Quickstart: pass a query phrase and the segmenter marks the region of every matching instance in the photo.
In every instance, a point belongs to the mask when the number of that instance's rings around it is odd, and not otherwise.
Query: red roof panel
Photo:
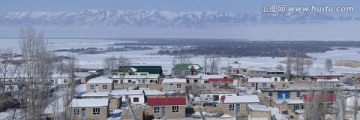
[[[209,78],[209,82],[211,83],[220,82],[226,83],[227,82],[233,83],[234,79],[232,78]]]
[[[303,95],[303,98],[305,102],[312,102],[316,101],[323,102],[334,102],[336,99],[336,94],[315,94],[317,95],[312,94],[310,95]]]
[[[149,106],[153,106],[168,105],[186,105],[186,98],[184,97],[173,97],[171,98],[147,98],[147,103]]]

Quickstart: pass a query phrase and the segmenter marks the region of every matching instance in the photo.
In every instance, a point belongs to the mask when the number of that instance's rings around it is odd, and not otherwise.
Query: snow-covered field
[[[86,68],[103,68],[103,59],[106,57],[123,55],[127,57],[131,58],[133,65],[161,65],[166,73],[168,71],[172,68],[172,56],[164,55],[154,55],[161,49],[155,46],[153,50],[133,51],[109,52],[102,54],[83,54],[63,52],[57,52],[58,55],[73,55],[78,58],[78,62],[77,67]],[[360,48],[351,48],[348,50],[339,50],[324,52],[326,53],[308,54],[308,55],[314,58],[314,64],[310,67],[309,72],[315,74],[320,74],[326,71],[324,68],[324,64],[326,59],[332,59],[334,63],[338,60],[360,60],[360,55],[358,52]],[[48,39],[49,47],[54,50],[59,49],[95,47],[100,48],[106,48],[114,43],[127,42],[122,40],[96,39]],[[257,69],[260,68],[267,68],[274,69],[278,65],[280,61],[286,60],[286,58],[279,57],[275,58],[267,57],[242,57],[240,58],[221,58],[220,68],[222,67],[226,67],[229,65],[233,66],[249,67]],[[11,48],[15,52],[20,52],[18,39],[0,39],[0,49],[4,49]],[[360,69],[356,68],[344,67],[338,66],[334,66],[333,69],[334,73],[356,73],[360,72]],[[202,56],[192,56],[191,62],[203,65]],[[240,63],[235,65],[233,63],[233,62],[236,61]]]

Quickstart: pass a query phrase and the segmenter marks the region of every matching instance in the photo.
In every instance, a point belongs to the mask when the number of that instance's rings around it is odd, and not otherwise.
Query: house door
[[[98,84],[96,84],[95,89],[96,93],[97,92],[99,91]]]
[[[81,118],[82,120],[86,120],[86,108],[82,108],[81,111]]]
[[[256,87],[255,85],[256,90],[258,90],[258,83],[256,83]]]
[[[165,107],[161,107],[161,118],[164,118],[166,114],[166,110]]]
[[[240,104],[236,104],[236,116],[240,116]]]

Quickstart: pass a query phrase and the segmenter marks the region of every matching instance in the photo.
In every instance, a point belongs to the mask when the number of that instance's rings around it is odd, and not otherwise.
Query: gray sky
[[[119,10],[142,10],[147,9],[166,10],[175,12],[186,11],[204,11],[209,10],[225,12],[261,12],[261,8],[263,5],[282,4],[288,6],[309,6],[314,5],[319,6],[323,5],[334,6],[355,6],[355,12],[345,14],[354,14],[359,12],[360,2],[357,0],[0,0],[0,12],[19,11],[47,11],[51,12],[68,11],[76,11],[90,9],[96,9]]]

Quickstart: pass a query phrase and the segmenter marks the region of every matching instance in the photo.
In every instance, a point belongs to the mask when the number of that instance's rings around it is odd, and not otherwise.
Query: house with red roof
[[[159,119],[177,119],[184,118],[186,110],[185,111],[186,101],[186,96],[149,96],[151,97],[147,97],[147,104],[148,106],[145,111],[145,116],[146,118]]]

